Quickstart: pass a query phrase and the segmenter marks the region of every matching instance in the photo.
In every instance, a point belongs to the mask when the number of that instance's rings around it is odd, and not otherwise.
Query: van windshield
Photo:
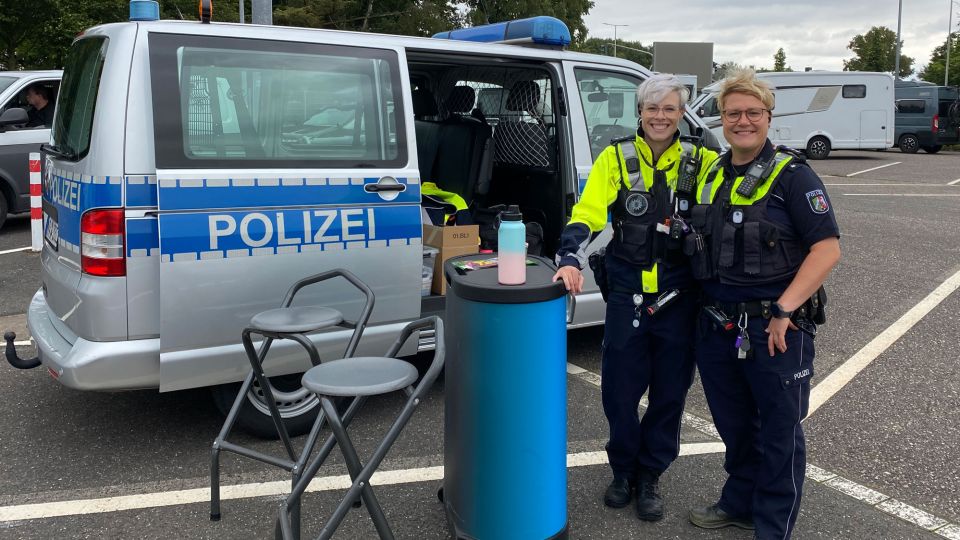
[[[8,87],[16,81],[16,78],[12,77],[0,77],[0,92],[4,91]]]
[[[95,108],[107,46],[107,39],[102,36],[78,40],[72,47],[67,58],[51,135],[53,146],[64,159],[78,160],[84,157],[89,149]]]

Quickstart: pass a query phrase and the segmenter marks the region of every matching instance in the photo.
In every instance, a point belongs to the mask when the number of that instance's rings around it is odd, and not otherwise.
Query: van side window
[[[382,167],[406,164],[397,55],[394,51],[297,43],[157,34],[150,37],[155,134],[158,167],[226,168],[235,167]]]
[[[51,133],[52,144],[64,155],[63,159],[76,160],[84,158],[89,149],[96,103],[108,42],[107,38],[99,37],[91,37],[78,40],[70,49],[64,69],[65,74],[60,87],[58,107]]]
[[[866,85],[842,85],[842,98],[865,98],[866,94]]]
[[[624,74],[583,69],[575,69],[578,88],[588,130],[592,157],[595,160],[611,140],[635,134],[638,124],[638,113],[636,109],[636,91],[641,82],[639,78]]]
[[[921,114],[925,112],[925,100],[909,99],[896,100],[896,108],[898,113]]]

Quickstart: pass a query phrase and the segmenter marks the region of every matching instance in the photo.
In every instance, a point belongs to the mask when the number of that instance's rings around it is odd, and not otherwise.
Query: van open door
[[[155,34],[150,37],[157,170],[160,253],[160,300],[161,391],[217,384],[241,379],[250,368],[240,346],[240,334],[255,313],[278,306],[287,287],[301,278],[335,268],[347,268],[373,289],[377,300],[361,350],[383,351],[396,335],[376,328],[377,323],[411,320],[419,316],[422,256],[419,174],[407,164],[414,137],[407,131],[398,51],[249,39]],[[334,279],[298,295],[298,303],[329,306],[341,311],[347,319],[356,319],[364,299],[351,287]],[[286,348],[278,342],[265,368],[270,375],[304,371],[310,364],[297,346]],[[348,331],[315,336],[322,358],[339,358],[348,337]]]

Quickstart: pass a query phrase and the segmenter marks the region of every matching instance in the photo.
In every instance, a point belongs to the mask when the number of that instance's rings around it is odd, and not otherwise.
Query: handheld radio
[[[775,161],[764,162],[757,160],[750,167],[735,192],[744,197],[751,197],[755,192],[760,183],[768,177],[770,167]]]

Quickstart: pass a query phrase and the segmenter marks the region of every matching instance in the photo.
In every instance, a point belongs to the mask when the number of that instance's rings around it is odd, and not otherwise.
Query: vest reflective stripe
[[[639,158],[634,141],[623,141],[618,144],[620,151],[627,166],[627,172],[630,183],[630,191],[646,191],[645,182],[641,179],[640,163]],[[629,164],[631,163],[631,159],[636,165],[636,170],[630,170]]]
[[[454,205],[457,210],[466,210],[468,207],[464,199],[459,195],[453,192],[445,191],[441,189],[433,182],[423,182],[421,186],[421,194],[435,197],[446,203]]]
[[[750,205],[759,200],[764,198],[774,183],[773,181],[787,164],[792,160],[793,156],[785,153],[777,152],[774,157],[774,166],[768,176],[757,188],[752,197],[748,198],[739,195],[735,192],[745,177],[741,176],[735,178],[730,188],[730,194],[731,204],[738,205]],[[712,179],[704,184],[703,188],[698,196],[697,202],[703,204],[711,204],[715,199],[718,191],[723,182],[723,169],[716,165],[717,169],[716,174],[711,170]]]
[[[709,204],[713,197],[713,186],[716,184],[717,174],[721,167],[718,159],[714,163],[711,168],[706,177],[710,179],[708,182],[705,182],[701,190],[697,195],[696,203]]]

